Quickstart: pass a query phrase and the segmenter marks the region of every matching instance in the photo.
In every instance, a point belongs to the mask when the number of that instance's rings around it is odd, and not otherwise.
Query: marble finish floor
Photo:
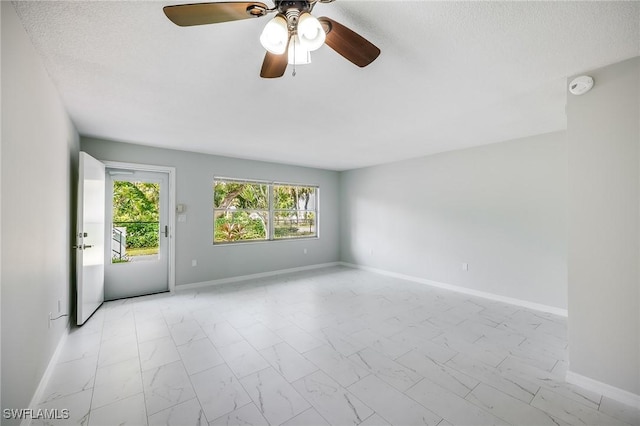
[[[455,293],[359,270],[337,267],[191,291],[106,302],[84,326],[71,330],[39,408],[69,409],[70,419],[63,424],[104,425],[435,425],[640,425],[639,411],[563,381],[567,366],[566,319],[502,303]]]

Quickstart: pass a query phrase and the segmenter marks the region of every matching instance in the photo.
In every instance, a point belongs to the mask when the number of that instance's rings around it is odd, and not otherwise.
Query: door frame
[[[167,222],[169,225],[168,260],[168,289],[172,294],[175,293],[175,240],[176,218],[176,168],[169,166],[160,166],[135,163],[112,161],[103,161],[105,168],[124,169],[138,171],[168,173],[168,218]]]

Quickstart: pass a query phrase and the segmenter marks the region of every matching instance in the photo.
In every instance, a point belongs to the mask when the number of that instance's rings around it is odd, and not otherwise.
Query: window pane
[[[245,209],[268,210],[269,206],[268,199],[268,185],[257,183],[244,182],[222,181],[214,181],[214,207],[221,210],[233,208],[238,209]]]
[[[312,211],[316,209],[315,200],[316,202],[316,188],[314,187],[283,185],[274,185],[274,209],[308,210]]]
[[[145,182],[113,181],[113,205],[112,216],[113,220],[111,242],[111,253],[112,263],[121,263],[146,260],[157,260],[159,247],[159,199],[160,187],[159,183]]]
[[[268,211],[227,210],[229,211],[215,211],[214,238],[215,243],[241,241],[264,240],[268,238]]]
[[[316,216],[314,212],[297,210],[287,211],[281,211],[283,210],[274,212],[274,238],[279,239],[307,237],[312,237],[316,236]]]

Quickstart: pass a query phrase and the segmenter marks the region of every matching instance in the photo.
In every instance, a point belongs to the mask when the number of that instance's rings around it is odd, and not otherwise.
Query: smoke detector
[[[594,81],[592,77],[588,76],[579,76],[571,81],[569,85],[569,90],[572,94],[577,95],[581,95],[589,91],[594,86]]]

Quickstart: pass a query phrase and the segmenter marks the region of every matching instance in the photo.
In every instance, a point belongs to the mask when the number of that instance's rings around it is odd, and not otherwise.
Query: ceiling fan
[[[172,5],[163,8],[165,15],[178,26],[190,26],[219,23],[261,17],[273,12],[277,15],[267,23],[260,37],[260,42],[267,51],[262,66],[260,76],[264,78],[277,78],[283,75],[288,64],[297,65],[310,63],[310,52],[326,44],[349,61],[360,67],[366,67],[380,55],[380,49],[358,34],[341,24],[327,17],[315,18],[310,14],[317,3],[330,3],[335,0],[274,0],[275,7],[269,9],[266,4],[259,2],[222,2]]]

